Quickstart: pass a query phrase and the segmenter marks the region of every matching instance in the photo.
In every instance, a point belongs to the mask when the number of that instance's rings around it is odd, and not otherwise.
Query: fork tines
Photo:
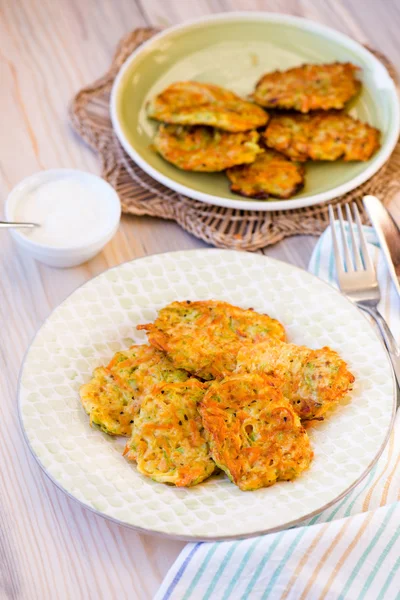
[[[347,220],[347,228],[343,218],[342,207],[338,205],[337,210],[339,226],[343,250],[343,255],[344,259],[342,262],[337,232],[337,228],[335,225],[335,214],[333,206],[329,204],[329,214],[335,259],[338,276],[345,273],[350,273],[374,270],[373,265],[368,253],[365,237],[358,208],[356,203],[352,201],[351,206],[354,217],[352,216],[349,204],[345,205],[346,216]],[[357,243],[355,232],[354,220],[356,224],[357,233],[360,243]],[[351,247],[348,240],[349,236],[351,241]]]

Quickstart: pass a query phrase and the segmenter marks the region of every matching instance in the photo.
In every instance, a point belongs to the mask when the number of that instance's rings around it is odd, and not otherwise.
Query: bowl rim
[[[204,203],[233,209],[268,212],[278,210],[291,210],[323,203],[338,197],[358,187],[372,177],[387,161],[395,148],[400,132],[400,107],[399,96],[394,82],[384,65],[363,45],[344,34],[330,27],[305,18],[279,13],[271,13],[256,11],[237,11],[228,13],[219,13],[205,16],[170,27],[158,33],[135,49],[122,65],[113,83],[110,98],[110,115],[113,128],[123,148],[134,162],[155,180],[178,193]],[[385,142],[380,149],[380,156],[369,165],[360,173],[348,181],[326,191],[296,199],[282,200],[269,200],[262,202],[255,200],[225,198],[196,190],[179,183],[150,165],[129,142],[120,121],[118,108],[119,94],[125,75],[134,61],[141,55],[147,52],[160,41],[179,31],[214,22],[254,21],[255,20],[296,26],[335,41],[362,56],[370,63],[379,80],[379,89],[387,93],[391,108],[392,116],[391,126]]]
[[[101,236],[92,239],[88,242],[63,246],[54,246],[33,240],[26,236],[17,229],[10,231],[13,237],[20,245],[29,250],[41,250],[43,255],[50,253],[54,255],[61,256],[68,252],[74,254],[94,248],[104,240],[107,241],[118,225],[121,217],[121,204],[118,194],[111,184],[101,177],[93,173],[73,168],[53,168],[39,171],[23,179],[12,188],[6,199],[4,211],[7,220],[13,220],[15,208],[10,205],[14,202],[18,203],[18,199],[14,198],[24,194],[24,188],[28,188],[34,182],[44,182],[68,175],[74,175],[84,179],[94,180],[101,185],[108,194],[104,193],[111,208],[110,215],[110,220]]]

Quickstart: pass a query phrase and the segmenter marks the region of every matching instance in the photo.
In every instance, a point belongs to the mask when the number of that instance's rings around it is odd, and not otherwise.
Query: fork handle
[[[377,310],[370,307],[362,306],[363,310],[369,314],[375,321],[380,331],[390,358],[399,388],[400,388],[400,349],[385,320]]]

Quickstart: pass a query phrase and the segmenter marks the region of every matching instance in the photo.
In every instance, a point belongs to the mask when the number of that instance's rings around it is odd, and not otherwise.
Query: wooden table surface
[[[101,254],[87,264],[74,269],[58,270],[41,265],[18,251],[7,232],[0,235],[0,369],[1,403],[0,434],[0,600],[12,598],[47,600],[116,598],[151,599],[184,544],[139,534],[95,515],[67,497],[48,480],[29,453],[22,437],[16,411],[16,385],[23,355],[34,333],[51,311],[75,288],[110,266],[151,253],[205,246],[173,223],[149,218],[124,218],[116,236]],[[106,70],[117,42],[124,34],[138,26],[166,26],[211,13],[235,10],[262,10],[300,15],[329,25],[384,52],[396,64],[400,64],[400,4],[394,0],[224,0],[60,0],[3,0],[0,4],[1,55],[0,60],[2,91],[0,98],[2,141],[0,152],[0,182],[3,202],[11,188],[21,179],[41,169],[60,167],[76,167],[95,172],[99,170],[96,158],[68,126],[67,106],[74,93]],[[286,240],[264,253],[306,268],[316,238],[299,236]]]

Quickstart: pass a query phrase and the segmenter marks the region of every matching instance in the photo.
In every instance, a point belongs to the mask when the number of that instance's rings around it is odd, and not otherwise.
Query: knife
[[[400,230],[390,214],[377,197],[369,195],[363,198],[364,206],[368,214],[375,231],[391,277],[397,292],[400,297]]]

